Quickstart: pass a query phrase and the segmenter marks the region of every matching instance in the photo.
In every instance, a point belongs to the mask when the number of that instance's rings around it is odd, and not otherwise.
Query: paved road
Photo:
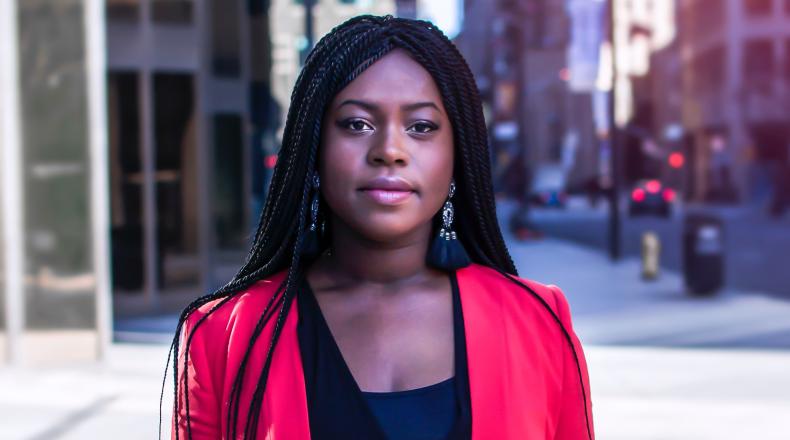
[[[725,282],[727,286],[739,289],[759,291],[790,298],[790,272],[788,262],[790,258],[790,216],[780,219],[769,218],[761,212],[744,208],[727,208],[696,207],[688,209],[711,213],[722,219],[725,230],[726,253],[725,264]],[[569,209],[563,210],[536,209],[532,211],[532,219],[547,234],[569,240],[604,251],[608,245],[608,212],[604,203],[596,209],[591,209],[584,203],[575,203]],[[639,217],[635,218],[623,217],[623,253],[628,256],[639,256],[641,237],[645,231],[653,231],[660,237],[662,245],[661,263],[663,267],[679,272],[682,268],[682,231],[683,213],[678,210],[673,217],[668,219]]]

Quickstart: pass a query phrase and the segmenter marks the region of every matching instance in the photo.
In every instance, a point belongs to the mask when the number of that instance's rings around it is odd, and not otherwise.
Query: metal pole
[[[196,2],[195,17],[195,24],[200,40],[199,62],[194,76],[195,86],[195,105],[194,103],[196,164],[198,176],[198,187],[202,195],[196,198],[198,216],[198,246],[199,266],[201,271],[200,280],[200,290],[207,293],[215,289],[217,283],[215,278],[216,238],[214,231],[213,206],[213,191],[215,180],[214,171],[212,167],[212,158],[214,130],[210,117],[211,111],[209,99],[212,78],[211,53],[211,34],[218,31],[212,27],[209,6],[209,2]]]
[[[154,108],[153,71],[150,60],[145,56],[139,74],[139,103],[140,120],[142,136],[141,140],[142,180],[142,197],[144,269],[144,297],[149,307],[157,307],[159,299],[159,269],[163,265],[158,261],[162,256],[158,251],[156,175],[156,152],[154,128]],[[153,53],[151,13],[151,0],[140,1],[140,10],[141,36],[143,53],[148,54]]]
[[[22,339],[24,324],[24,222],[22,159],[21,106],[19,92],[20,86],[18,74],[17,1],[0,1],[0,63],[3,67],[0,71],[0,157],[0,180],[0,195],[2,222],[3,262],[5,266],[4,292],[5,296],[6,350],[9,363],[21,363],[23,359]]]
[[[85,31],[88,108],[88,123],[91,183],[91,212],[93,268],[96,279],[96,310],[98,339],[97,352],[99,358],[105,360],[112,337],[112,290],[110,284],[110,204],[108,166],[108,143],[106,109],[106,54],[105,31],[105,2],[101,0],[87,0],[84,5],[84,23]]]
[[[616,22],[616,0],[609,0],[609,13],[610,21],[609,32],[611,52],[612,76],[611,89],[609,103],[609,132],[611,171],[610,210],[608,231],[609,239],[609,252],[611,260],[618,261],[621,255],[621,225],[619,199],[620,177],[620,162],[619,158],[620,152],[618,130],[615,113],[617,92],[616,91],[618,70],[617,65]]]
[[[314,44],[314,18],[313,11],[315,4],[316,0],[303,0],[305,9],[305,37],[307,42],[305,52],[306,54],[310,51]]]

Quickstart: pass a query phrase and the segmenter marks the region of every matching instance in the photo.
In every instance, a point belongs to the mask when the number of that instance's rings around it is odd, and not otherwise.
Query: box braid
[[[249,359],[266,324],[275,318],[274,330],[268,343],[264,367],[259,373],[243,429],[243,438],[255,438],[272,357],[287,315],[295,297],[299,277],[302,273],[300,249],[305,236],[311,192],[310,177],[317,168],[322,120],[327,107],[335,95],[368,67],[394,48],[403,48],[431,74],[438,86],[453,129],[457,158],[453,172],[457,186],[456,206],[459,235],[473,262],[491,267],[504,274],[516,274],[516,269],[508,252],[497,221],[491,179],[487,133],[480,99],[472,73],[462,55],[444,34],[430,22],[385,16],[362,15],[353,18],[332,29],[311,51],[293,89],[281,146],[266,202],[245,263],[231,281],[216,291],[195,300],[181,313],[167,361],[173,356],[174,394],[173,406],[175,423],[179,423],[181,404],[185,410],[186,434],[191,439],[187,368],[189,348],[196,332],[209,316],[257,282],[287,268],[287,276],[266,305],[257,322],[231,388],[226,417],[226,438],[237,438],[241,396]],[[190,329],[184,327],[187,318],[200,307],[219,299]],[[177,362],[183,340],[184,362]],[[179,367],[183,368],[183,379],[178,381]]]

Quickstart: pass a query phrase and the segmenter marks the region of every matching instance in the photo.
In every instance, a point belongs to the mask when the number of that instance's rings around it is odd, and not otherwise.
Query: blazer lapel
[[[496,438],[508,438],[508,413],[507,409],[509,365],[506,361],[507,357],[507,344],[504,328],[505,311],[500,300],[501,296],[486,294],[493,286],[484,285],[475,264],[457,271],[458,284],[464,318],[466,339],[472,412],[472,440]]]

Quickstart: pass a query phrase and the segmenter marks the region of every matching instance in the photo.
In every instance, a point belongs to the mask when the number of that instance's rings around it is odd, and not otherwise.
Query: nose
[[[387,128],[383,133],[373,139],[373,143],[368,152],[367,159],[370,164],[376,166],[406,166],[409,162],[409,157],[403,136],[397,128]]]

